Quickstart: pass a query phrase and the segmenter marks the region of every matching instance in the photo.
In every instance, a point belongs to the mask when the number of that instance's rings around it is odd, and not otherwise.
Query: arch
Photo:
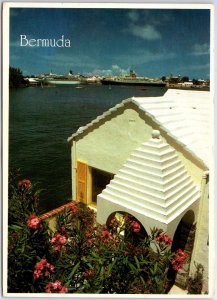
[[[131,240],[131,241],[134,245],[138,245],[139,244],[141,240],[145,240],[143,239],[148,236],[148,234],[144,226],[136,217],[129,213],[124,211],[114,211],[116,212],[112,212],[107,219],[106,224],[109,227],[111,223],[112,219],[116,218],[116,219],[120,221],[126,217],[131,221],[128,222],[136,222],[139,224],[140,228],[141,229],[137,232],[131,231],[130,229],[130,232],[123,232],[123,237]],[[129,230],[129,228],[127,229]]]
[[[180,221],[177,227],[174,235],[173,242],[171,249],[173,251],[175,251],[180,248],[183,250],[185,250],[187,244],[190,233],[194,226],[195,215],[193,211],[194,210],[190,210],[186,212]]]
[[[175,283],[179,286],[183,288],[186,288],[188,275],[190,266],[190,260],[193,249],[195,233],[196,226],[195,225],[195,214],[193,210],[188,210],[184,215],[177,226],[173,239],[173,244],[172,242],[171,250],[174,252],[179,249],[182,249],[188,256],[188,258],[185,263],[184,268],[181,269],[183,270],[176,272],[171,267],[168,273],[168,276],[171,281],[171,285]]]

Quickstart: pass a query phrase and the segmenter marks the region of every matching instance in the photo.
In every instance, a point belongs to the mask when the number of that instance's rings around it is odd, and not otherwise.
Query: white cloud
[[[203,44],[195,44],[192,48],[193,52],[191,53],[194,55],[200,56],[201,55],[208,55],[210,52],[209,44],[205,43]]]
[[[132,24],[129,28],[128,31],[129,32],[135,36],[139,37],[146,40],[156,40],[161,39],[161,35],[159,31],[152,25],[142,25],[144,26]]]
[[[91,72],[86,73],[86,75],[90,75],[88,76],[95,75],[104,76],[108,76],[117,75],[115,76],[121,75],[125,75],[129,73],[130,68],[125,69],[115,64],[110,67],[112,68],[106,69],[95,69]]]

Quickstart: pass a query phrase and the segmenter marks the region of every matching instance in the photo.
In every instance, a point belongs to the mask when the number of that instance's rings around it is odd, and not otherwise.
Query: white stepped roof
[[[167,224],[173,220],[196,201],[199,200],[200,194],[199,187],[194,184],[191,178],[188,174],[176,152],[167,144],[157,137],[152,139],[148,142],[142,144],[138,149],[134,150],[123,166],[103,191],[98,197],[98,201],[106,200],[112,203],[115,203],[140,213],[151,218]]]
[[[175,90],[169,89],[163,97],[148,97],[144,98],[134,97],[133,101],[138,105],[140,109],[148,113],[170,134],[177,140],[185,146],[199,158],[208,166],[209,164],[210,126],[210,116],[211,118],[210,110],[211,104],[210,93],[207,91]]]
[[[184,90],[169,89],[163,96],[157,97],[134,97],[124,100],[120,103],[110,109],[85,126],[79,128],[77,132],[68,138],[68,142],[72,140],[76,137],[85,132],[88,128],[101,121],[127,104],[127,103],[132,102],[143,112],[147,115],[162,129],[179,144],[184,147],[207,166],[209,166],[210,152],[210,137],[211,101],[210,92],[206,91]]]

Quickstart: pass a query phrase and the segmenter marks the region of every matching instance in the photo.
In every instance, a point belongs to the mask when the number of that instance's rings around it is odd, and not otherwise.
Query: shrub
[[[35,291],[33,279],[33,267],[37,261],[38,257],[42,257],[48,255],[50,246],[48,242],[49,238],[46,222],[41,222],[37,216],[38,210],[38,201],[39,193],[28,179],[17,180],[18,175],[13,175],[10,172],[9,183],[9,191],[8,230],[8,292],[18,293],[19,292],[33,292]]]
[[[8,267],[8,292],[63,293],[71,293],[138,294],[160,294],[167,293],[169,284],[167,273],[170,264],[177,270],[182,267],[183,262],[186,258],[185,254],[180,248],[175,254],[169,249],[173,240],[160,230],[154,228],[150,235],[142,236],[142,225],[131,216],[125,215],[122,223],[114,218],[108,226],[96,224],[95,215],[92,210],[80,202],[72,201],[57,217],[57,224],[55,232],[49,234],[47,224],[41,221],[37,213],[37,208],[32,200],[38,194],[34,192],[34,186],[26,179],[11,185],[10,200],[9,250]]]

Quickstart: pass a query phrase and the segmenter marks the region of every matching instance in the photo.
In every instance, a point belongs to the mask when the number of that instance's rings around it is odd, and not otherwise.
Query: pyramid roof
[[[154,135],[148,142],[141,144],[138,148],[133,151],[122,167],[98,197],[99,201],[104,200],[121,205],[121,206],[140,213],[151,218],[167,224],[178,216],[200,198],[200,191],[198,186],[193,182],[191,178],[174,149],[160,139],[158,131],[154,131]]]

